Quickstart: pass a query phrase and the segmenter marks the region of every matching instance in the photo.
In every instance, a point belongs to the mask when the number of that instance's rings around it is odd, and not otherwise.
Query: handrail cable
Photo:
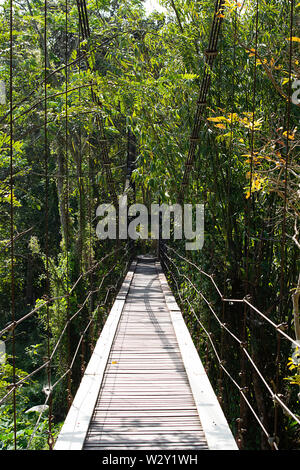
[[[254,311],[265,320],[272,326],[283,336],[293,344],[297,347],[299,346],[296,340],[295,340],[285,333],[283,329],[286,326],[283,324],[277,324],[272,321],[249,301],[249,296],[245,296],[245,297],[241,299],[231,298],[225,298],[218,287],[214,280],[213,275],[207,273],[194,263],[181,255],[175,250],[171,247],[165,244],[164,247],[172,251],[180,258],[184,261],[191,265],[202,274],[206,276],[206,277],[210,279],[218,294],[220,298],[223,302],[244,303],[246,304]]]
[[[59,384],[71,371],[73,367],[81,345],[92,323],[93,322],[100,307],[106,306],[110,291],[116,287],[114,286],[110,286],[106,288],[107,292],[104,301],[100,304],[98,304],[92,315],[89,320],[84,329],[81,333],[73,355],[70,361],[70,364],[68,368],[51,386],[51,393]],[[29,449],[32,441],[38,430],[38,427],[43,414],[43,409],[39,414],[34,428],[27,445],[27,449]],[[129,259],[122,271],[119,280],[122,280],[126,271],[128,270],[130,259]],[[112,273],[115,267],[113,266],[105,275],[102,279],[99,289],[100,289],[102,285],[104,280],[108,275]],[[50,393],[47,394],[45,401],[43,405],[46,406],[49,400]],[[128,254],[126,253],[123,259]]]
[[[182,298],[178,284],[176,279],[172,271],[170,269],[170,273],[174,282],[175,282],[177,292],[182,304],[186,301],[188,303],[196,320],[205,333],[211,345],[213,351],[217,359],[220,369],[224,371],[231,381],[236,387],[248,406],[268,440],[269,444],[277,450],[279,449],[276,443],[268,432],[265,427],[258,415],[255,411],[248,399],[243,388],[236,381],[225,366],[225,362],[220,356],[217,351],[217,348],[212,338],[211,334],[205,327],[196,313],[191,303],[188,298]]]
[[[33,376],[38,372],[44,369],[52,360],[56,351],[57,351],[59,345],[62,339],[63,335],[61,334],[58,340],[53,348],[52,352],[50,356],[46,362],[24,377],[14,384],[6,394],[5,396],[0,399],[0,405],[5,402],[7,398],[11,395],[13,391],[27,380]],[[92,295],[100,291],[105,277],[103,275],[100,285],[94,289],[89,291],[84,301],[66,323],[63,329],[63,333],[65,333],[68,324],[69,324],[77,317],[89,300]],[[121,259],[125,258],[129,252],[127,245],[122,250],[126,249],[125,256],[121,257]]]
[[[284,411],[293,419],[300,425],[300,417],[296,416],[287,406],[281,399],[279,395],[273,391],[269,385],[266,381],[263,375],[248,351],[243,340],[241,340],[229,329],[227,325],[222,323],[212,306],[207,300],[203,294],[185,274],[181,273],[178,267],[170,257],[161,249],[163,260],[168,259],[169,264],[171,264],[175,267],[177,271],[179,276],[183,277],[192,287],[195,292],[202,297],[202,298],[206,303],[220,326],[222,328],[238,343],[242,351],[257,374],[260,378],[263,384],[266,388],[273,402],[279,404]],[[274,436],[272,439],[272,446],[276,444]],[[168,272],[171,272],[170,268],[164,263],[168,270]],[[292,342],[295,342],[291,338],[287,338]],[[276,328],[276,331],[281,331]],[[245,397],[243,394],[243,400]]]

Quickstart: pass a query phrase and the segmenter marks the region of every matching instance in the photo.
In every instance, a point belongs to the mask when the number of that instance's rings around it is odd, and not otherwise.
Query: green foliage
[[[32,396],[37,395],[38,383],[29,379],[24,381],[21,388],[17,388],[16,393],[16,423],[18,448],[22,449],[26,449],[35,426],[38,413],[34,412],[28,413]],[[11,394],[6,400],[4,404],[0,405],[0,450],[14,450],[14,408]],[[5,362],[0,365],[0,399],[6,395],[10,385],[13,381],[13,365],[8,361],[12,358],[7,357]],[[31,448],[39,450],[48,449],[47,441],[48,419],[44,416],[39,425],[36,433],[32,442]],[[15,368],[15,381],[24,379],[28,374],[23,370]],[[35,356],[40,345],[33,345],[28,352],[31,356]],[[53,433],[55,436],[59,431],[61,424],[54,426]]]
[[[11,321],[12,261],[16,319],[36,308],[35,313],[17,328],[16,374],[20,378],[45,363],[48,355],[48,338],[51,351],[59,341],[51,366],[53,382],[67,371],[82,332],[90,322],[84,345],[78,355],[72,374],[60,382],[53,394],[53,417],[55,433],[66,412],[66,398],[75,393],[83,370],[103,325],[129,257],[122,259],[112,253],[116,245],[96,240],[94,213],[98,204],[111,201],[112,189],[103,161],[103,142],[99,141],[99,118],[106,138],[115,193],[122,194],[124,187],[128,129],[137,137],[138,149],[132,179],[136,186],[136,200],[148,205],[152,202],[176,203],[188,153],[214,6],[212,0],[161,0],[167,11],[146,16],[142,1],[87,0],[91,35],[89,39],[79,38],[77,2],[69,2],[67,34],[65,20],[65,3],[60,0],[51,1],[48,9],[47,56],[44,50],[44,19],[42,3],[22,0],[14,4],[13,47],[13,138],[10,142],[9,99],[0,106],[0,249],[0,329]],[[241,298],[249,292],[255,302],[275,323],[288,322],[289,333],[293,335],[289,294],[295,285],[297,270],[297,218],[299,214],[298,187],[299,107],[292,104],[289,133],[286,128],[289,58],[289,2],[281,0],[260,0],[256,97],[253,93],[255,54],[253,36],[255,17],[255,2],[245,1],[241,12],[237,1],[227,0],[218,55],[213,70],[207,110],[203,116],[195,162],[186,196],[189,203],[205,203],[205,244],[202,252],[190,254],[192,260],[214,275],[226,295]],[[35,376],[35,383],[29,382],[17,391],[17,413],[18,445],[25,449],[35,424],[34,414],[23,411],[43,401],[42,389],[47,380],[45,368]],[[266,330],[267,339],[262,345],[260,328],[250,315],[247,327],[250,345],[268,378],[272,381],[276,372],[276,338]],[[9,5],[7,1],[0,7],[0,78],[9,90]],[[192,310],[185,305],[187,322],[203,359],[208,361],[211,378],[218,387],[218,373],[202,330],[193,318]],[[2,448],[13,448],[12,404],[3,406],[0,427]],[[194,295],[188,283],[180,278],[179,285],[184,299],[190,299],[196,312],[202,312],[204,325],[209,325],[210,313],[202,299]],[[219,300],[208,281],[182,265],[181,269],[215,304],[219,314],[223,314]],[[223,400],[226,414],[234,429],[239,399],[226,384]],[[224,311],[225,320],[237,332],[241,331],[241,316],[238,308],[230,307]],[[233,374],[239,375],[239,354],[229,342],[224,354]],[[0,397],[13,382],[11,362],[1,368]],[[47,425],[45,416],[32,443],[33,448],[46,448]],[[261,389],[250,384],[250,395],[262,416],[269,425],[272,413],[259,408]],[[299,77],[298,41],[293,39],[292,79]],[[298,445],[297,436],[281,415],[281,429],[288,428],[287,445]],[[266,445],[254,431],[248,440],[253,448]],[[291,352],[284,345],[279,360],[283,371]],[[44,60],[48,71],[46,108],[44,100]],[[10,184],[10,143],[13,151],[13,189]],[[289,157],[287,195],[285,199],[285,166],[287,153]],[[6,339],[9,357],[12,352],[12,334],[7,332]],[[91,268],[104,256],[109,256],[94,272]],[[220,331],[211,325],[217,341],[221,344]],[[286,380],[281,392],[288,396],[290,386]],[[72,327],[68,330],[64,325],[73,316]],[[91,86],[100,104],[91,99]],[[15,238],[12,258],[11,227]],[[45,115],[47,111],[47,140],[45,134]],[[298,383],[298,373],[289,379]],[[286,248],[281,250],[282,239]]]

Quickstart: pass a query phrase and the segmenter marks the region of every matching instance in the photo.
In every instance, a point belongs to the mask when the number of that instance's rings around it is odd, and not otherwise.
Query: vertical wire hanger
[[[80,258],[79,262],[80,266],[80,271],[79,275],[82,276],[84,269],[84,259],[83,254],[84,248],[85,232],[84,228],[85,224],[85,206],[83,194],[84,186],[84,179],[82,173],[82,133],[81,118],[79,118],[79,169],[78,173],[79,191],[79,236],[80,244],[79,248],[80,254]],[[80,368],[81,372],[81,377],[83,377],[85,370],[85,337],[83,334],[81,345],[81,364]],[[78,24],[78,55],[80,58],[81,52],[81,33],[80,24]],[[79,108],[81,111],[81,88],[79,88]],[[79,61],[78,66],[79,76],[80,80],[80,66],[81,62]],[[83,311],[82,319],[84,319],[84,313]]]
[[[68,409],[71,405],[73,400],[71,389],[72,381],[72,372],[70,367],[71,363],[71,341],[70,334],[71,336],[70,325],[70,294],[69,279],[70,273],[69,250],[70,246],[69,231],[69,196],[70,186],[69,173],[68,150],[69,137],[68,128],[69,115],[68,114],[68,89],[69,73],[67,65],[65,68],[65,147],[66,181],[65,201],[66,219],[66,237],[65,241],[66,259],[66,288],[67,308],[66,306],[67,314],[67,365],[68,369],[67,380],[67,395]],[[65,0],[65,64],[68,65],[68,23],[69,19],[68,14],[68,9],[69,5],[68,0]]]
[[[284,171],[284,194],[283,217],[282,226],[281,249],[280,278],[280,299],[279,308],[280,322],[285,323],[283,304],[284,292],[285,270],[285,264],[286,258],[285,254],[286,244],[286,229],[287,207],[287,191],[288,169],[290,145],[289,139],[290,139],[291,114],[292,74],[293,40],[292,42],[293,34],[294,0],[290,0],[289,34],[288,82],[288,98],[286,106],[286,111],[284,119],[286,127],[286,136],[285,149],[286,153]],[[281,340],[281,336],[277,333],[276,369],[275,386],[275,393],[278,393],[280,373],[280,362]],[[273,438],[276,443],[278,439],[277,436],[279,421],[278,411],[279,412],[278,404],[275,400],[274,417],[274,434]]]
[[[11,313],[12,323],[15,324],[15,279],[14,256],[15,247],[14,246],[14,192],[13,169],[14,160],[13,143],[13,0],[10,0],[9,32],[9,41],[10,57],[9,62],[10,66],[9,79],[9,113],[10,119],[9,123],[10,135],[10,232],[11,254],[10,272],[11,276]],[[13,387],[13,417],[14,429],[13,433],[14,437],[14,449],[17,450],[17,429],[16,406],[16,362],[15,339],[15,327],[13,324],[12,333],[12,355]]]
[[[46,268],[46,298],[50,298],[49,257],[49,184],[48,165],[49,161],[48,148],[48,133],[47,98],[48,100],[47,91],[48,82],[47,77],[48,72],[47,67],[48,56],[47,41],[47,25],[48,5],[47,0],[44,0],[44,160],[45,182],[45,246]],[[51,374],[51,363],[50,356],[51,358],[50,343],[50,318],[49,301],[46,305],[47,337],[47,352],[48,360],[47,371],[48,389],[49,397],[48,404],[49,402],[48,423],[48,442],[49,450],[52,450],[54,441],[52,434],[52,397]]]
[[[258,39],[259,4],[259,0],[256,0],[254,14],[255,14],[254,31],[255,36],[254,41],[254,54],[253,77],[252,100],[252,122],[250,138],[250,164],[249,187],[249,195],[246,206],[246,239],[245,243],[246,257],[246,266],[245,293],[246,297],[250,295],[249,288],[249,259],[250,243],[251,229],[250,225],[252,206],[251,207],[252,199],[253,161],[254,155],[254,129],[256,105],[257,83],[257,61]],[[249,309],[245,303],[243,312],[242,329],[242,347],[246,347],[248,342],[247,331],[247,316]],[[247,392],[246,369],[246,358],[243,349],[241,352],[241,388],[245,393]],[[242,414],[245,415],[245,401],[241,395],[240,407],[241,421],[239,422],[240,429],[240,433],[239,437],[241,446],[243,447],[244,441],[241,425],[244,425],[243,429],[246,430],[245,425],[245,421],[243,424]]]

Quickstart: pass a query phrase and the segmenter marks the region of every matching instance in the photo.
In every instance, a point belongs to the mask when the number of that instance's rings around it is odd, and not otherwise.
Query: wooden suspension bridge
[[[236,450],[237,446],[199,357],[183,319],[182,315],[169,287],[159,262],[150,257],[139,257],[131,266],[119,292],[96,346],[55,446],[56,450],[156,449],[193,449]]]
[[[68,0],[65,9],[65,64],[50,72],[47,63],[47,0],[44,4],[44,77],[38,88],[44,88],[43,104],[44,156],[42,174],[45,184],[45,294],[42,302],[24,314],[16,308],[15,285],[16,241],[34,228],[15,234],[15,221],[17,210],[12,203],[9,216],[10,235],[11,319],[8,324],[1,326],[0,337],[11,340],[12,382],[0,399],[0,405],[12,399],[14,448],[18,445],[17,407],[16,392],[26,381],[45,372],[47,376],[47,396],[28,443],[29,449],[40,422],[43,411],[48,406],[48,447],[52,450],[54,444],[52,398],[54,389],[66,379],[69,411],[55,444],[54,450],[124,450],[153,449],[236,450],[244,447],[245,417],[251,414],[252,423],[259,425],[262,438],[272,449],[279,450],[278,430],[284,426],[283,414],[294,424],[300,425],[300,416],[291,409],[280,392],[281,362],[286,360],[292,346],[298,352],[300,334],[299,315],[295,313],[296,340],[291,337],[291,317],[288,324],[282,308],[284,301],[284,256],[288,185],[285,177],[284,194],[280,288],[280,298],[276,299],[281,314],[271,318],[265,307],[255,308],[250,295],[248,273],[251,237],[250,222],[243,230],[246,269],[245,292],[232,299],[224,283],[223,294],[212,276],[170,246],[158,251],[160,256],[139,256],[132,262],[131,244],[111,250],[100,259],[93,260],[92,219],[92,205],[100,196],[90,183],[90,177],[95,178],[91,141],[100,152],[99,167],[105,178],[111,202],[117,207],[119,183],[114,180],[116,166],[109,156],[109,144],[103,119],[103,109],[96,84],[89,82],[70,89],[69,70],[78,63],[79,73],[88,66],[93,75],[95,65],[88,55],[93,52],[86,0],[75,0],[78,12],[79,42],[84,40],[84,49],[76,60],[68,62]],[[70,92],[90,88],[90,101],[98,111],[95,116],[95,136],[88,134],[88,183],[83,194],[81,123],[79,127],[78,165],[79,195],[78,208],[81,233],[78,244],[83,252],[85,246],[80,238],[84,231],[84,196],[87,200],[89,236],[89,259],[87,267],[80,266],[80,272],[70,275],[70,244],[69,221],[62,216],[62,230],[65,243],[67,285],[57,297],[51,294],[49,215],[50,181],[55,175],[51,174],[49,143],[48,110],[49,100],[65,95],[65,174],[56,176],[59,181],[64,180],[65,188],[59,184],[64,209],[69,213],[70,182],[68,146],[71,142],[69,120]],[[192,175],[211,83],[213,66],[218,53],[218,44],[226,1],[216,0],[207,48],[204,52],[204,65],[187,156],[177,190],[177,200],[182,204]],[[71,387],[73,367],[80,350],[84,350],[84,339],[93,329],[98,307],[106,304],[110,292],[118,283],[108,286],[104,302],[92,309],[106,277],[118,271],[126,259],[127,263],[120,280],[130,266],[101,333],[73,401]],[[45,361],[22,377],[17,376],[16,328],[44,308],[47,338]],[[206,343],[214,355],[219,366],[218,399],[211,385],[177,303],[169,287],[164,272],[169,276],[183,312],[185,307],[206,336]],[[11,1],[9,25],[10,51],[9,108],[3,120],[9,119],[9,194],[12,202],[15,186],[13,132],[18,119],[31,113],[42,101],[38,101],[20,113],[17,108],[33,96],[33,92],[20,102],[13,103],[13,10]],[[248,336],[247,325],[252,336],[266,324],[274,336],[276,351],[273,355],[275,382],[265,378],[264,364],[258,360]],[[253,108],[249,122],[250,152],[250,192],[245,213],[251,219],[252,168],[256,153],[254,143],[256,90],[257,85],[259,5],[257,0],[253,16],[255,36],[254,49],[246,49],[255,59],[253,78]],[[223,389],[222,380],[225,376],[233,385],[239,401],[234,438],[220,405]],[[129,126],[126,135],[128,147],[125,182],[123,196],[129,193],[136,202],[135,184],[132,174],[138,154],[138,138]],[[291,128],[291,101],[293,18],[293,0],[290,9],[289,91],[285,127],[286,152],[285,174],[288,175]],[[51,338],[51,307],[62,299],[66,302],[65,322],[57,338]],[[223,356],[222,346],[228,336],[240,364],[240,371],[233,375]],[[88,322],[76,337],[79,343],[70,345],[71,324],[88,307]],[[204,306],[221,331],[219,343],[214,341],[211,331],[196,310]],[[211,283],[218,307],[204,294],[195,279],[187,277],[191,266],[198,277]],[[52,76],[63,70],[65,74],[65,91],[53,94],[48,90]],[[265,393],[272,416],[261,411],[262,393],[248,388],[252,375]],[[54,371],[57,352],[65,339],[67,344],[67,359],[59,374]],[[226,323],[225,306],[232,307],[230,314],[242,311],[243,318],[237,328]],[[111,257],[112,266],[104,275],[98,287],[92,278],[100,265]],[[238,23],[236,15],[234,23],[233,56],[237,47]],[[74,296],[77,285],[84,292],[88,289],[86,297]],[[189,291],[203,303],[189,302]],[[82,353],[81,371],[84,371],[86,356]],[[233,135],[233,111],[230,125],[231,140]],[[285,343],[284,353],[280,348],[282,339]],[[187,288],[183,294],[182,279]],[[62,159],[57,165],[64,167]],[[259,396],[256,404],[251,403]],[[247,366],[250,371],[247,379]]]

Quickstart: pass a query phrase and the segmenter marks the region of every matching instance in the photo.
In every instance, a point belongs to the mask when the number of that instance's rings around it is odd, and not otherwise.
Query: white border
[[[54,450],[82,450],[86,436],[99,393],[105,370],[108,359],[119,321],[131,283],[137,263],[135,260],[131,265],[111,310],[94,350],[73,402],[55,444]]]
[[[156,266],[159,278],[166,302],[170,312],[171,318],[189,381],[205,436],[208,444],[209,450],[238,450],[238,447],[233,436],[223,412],[208,378],[185,323],[180,310],[169,287],[165,276],[162,271],[161,265],[157,261]]]

